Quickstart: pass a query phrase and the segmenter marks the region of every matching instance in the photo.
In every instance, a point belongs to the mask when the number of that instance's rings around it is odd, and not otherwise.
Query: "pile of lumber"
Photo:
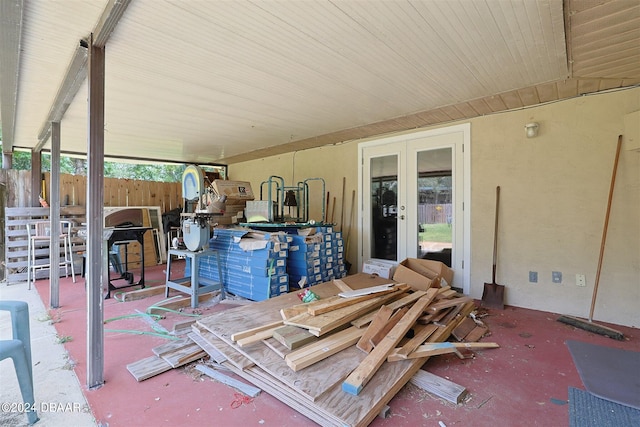
[[[389,402],[415,375],[430,356],[452,352],[464,357],[461,351],[476,347],[495,347],[495,344],[446,342],[455,330],[466,336],[478,325],[467,316],[475,309],[473,301],[446,287],[415,291],[405,284],[389,284],[389,280],[363,273],[311,287],[320,300],[303,305],[296,294],[286,294],[265,301],[220,312],[197,321],[190,336],[205,352],[237,374],[319,424],[331,426],[366,426],[383,410]]]

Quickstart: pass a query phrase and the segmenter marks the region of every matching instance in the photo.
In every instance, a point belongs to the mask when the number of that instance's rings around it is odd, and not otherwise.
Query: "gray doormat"
[[[565,341],[568,347],[580,376],[587,390],[595,396],[640,410],[640,352],[636,352],[575,341]]]
[[[569,427],[635,427],[640,426],[640,410],[599,398],[586,391],[569,387]]]

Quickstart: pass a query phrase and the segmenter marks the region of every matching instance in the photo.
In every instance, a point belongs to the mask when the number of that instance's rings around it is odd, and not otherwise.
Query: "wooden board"
[[[420,388],[436,396],[446,400],[454,404],[461,404],[467,393],[466,388],[448,380],[421,369],[411,378],[410,382]]]
[[[424,344],[416,348],[416,350],[406,356],[408,358],[420,358],[438,355],[458,352],[458,349],[494,348],[498,348],[500,346],[496,343],[458,343],[445,342],[441,343],[434,343]]]
[[[291,353],[292,350],[289,349],[281,343],[272,337],[267,339],[262,341],[262,342],[279,356],[283,359],[285,358],[287,354]]]
[[[226,357],[230,363],[237,367],[238,369],[243,370],[255,365],[252,361],[248,359],[238,352],[227,352],[223,351],[228,344],[206,329],[196,324],[193,328],[195,333],[202,337],[212,349]],[[206,346],[201,348],[207,350]]]
[[[191,344],[175,350],[172,352],[166,353],[161,356],[164,360],[170,364],[174,369],[185,364],[203,357],[207,354],[202,350],[202,348],[192,341]]]
[[[183,339],[169,341],[156,347],[152,348],[152,351],[156,356],[161,357],[165,354],[167,354],[184,347],[190,345],[192,342],[191,338],[181,338]]]
[[[132,363],[126,366],[127,370],[131,373],[138,382],[142,381],[172,369],[174,368],[165,360],[155,355],[143,359]]]
[[[271,328],[262,330],[252,335],[248,336],[242,338],[237,340],[236,342],[240,347],[244,347],[271,337],[273,336],[274,331],[282,326],[276,326]]]
[[[113,296],[114,298],[122,302],[126,302],[143,299],[148,297],[157,295],[164,294],[165,290],[165,286],[154,286],[152,287],[148,287],[141,289],[125,292],[119,293]]]
[[[445,308],[456,306],[456,305],[472,301],[471,297],[463,296],[464,297],[455,298],[447,300],[440,301],[436,303],[429,306],[428,311],[432,312],[436,312]]]
[[[364,331],[359,328],[351,327],[331,335],[313,344],[307,346],[297,351],[290,353],[285,357],[285,361],[292,370],[297,371],[312,365],[333,355],[356,343],[362,335]]]
[[[343,391],[353,395],[358,395],[371,379],[382,365],[386,359],[388,354],[400,341],[422,313],[435,297],[437,290],[432,288],[427,291],[425,296],[421,297],[411,308],[404,317],[385,337],[366,357],[364,361],[347,378],[342,385]]]
[[[256,334],[256,333],[275,328],[279,327],[283,325],[283,321],[276,321],[272,322],[242,331],[231,335],[231,341],[237,341],[249,337]]]
[[[370,344],[374,347],[378,345],[382,340],[404,316],[410,308],[406,306],[399,309],[391,316],[386,324],[370,338]]]
[[[395,310],[399,308],[413,303],[426,294],[426,291],[416,291],[392,302],[387,304],[386,305],[393,310]],[[363,327],[371,322],[376,313],[372,312],[357,319],[351,322],[352,325],[358,327]]]
[[[428,324],[430,325],[425,325],[418,329],[413,338],[412,338],[401,347],[396,349],[389,354],[388,359],[390,361],[396,361],[402,359],[406,359],[406,356],[412,352],[420,345],[423,343],[437,330],[438,326],[432,324]]]
[[[308,312],[308,306],[305,304],[299,304],[289,307],[285,307],[280,310],[280,315],[281,313],[282,320],[287,320],[298,315]]]
[[[388,292],[392,288],[393,284],[387,284],[385,285],[381,285],[369,288],[360,289],[356,290],[352,290],[339,293],[338,296],[342,298],[349,298],[356,297],[384,292]]]
[[[285,324],[302,327],[307,329],[313,334],[317,336],[321,336],[336,329],[369,312],[374,310],[396,296],[401,291],[398,291],[384,295],[376,297],[370,300],[363,301],[359,303],[323,314],[316,316],[312,316],[307,313],[304,313],[284,321]]]
[[[452,331],[452,335],[459,341],[463,341],[466,336],[476,327],[476,323],[469,317],[467,317],[460,323],[461,324]]]
[[[334,286],[335,286],[338,288],[340,292],[347,292],[353,290],[353,288],[352,288],[343,281],[339,279],[334,279],[333,282]]]
[[[353,305],[359,302],[369,300],[375,297],[393,292],[395,288],[386,286],[384,290],[371,293],[366,293],[359,296],[346,297],[338,296],[323,300],[315,301],[307,306],[307,312],[311,315],[318,315],[349,306]]]
[[[434,319],[434,323],[438,325],[444,325],[449,324],[450,321],[457,316],[462,309],[464,305],[464,303],[451,308],[451,309],[442,310],[440,313],[446,312],[446,315],[442,316],[437,316],[437,319]]]
[[[307,344],[317,341],[318,337],[308,332],[308,330],[295,326],[286,325],[273,330],[273,338],[290,350],[294,350]]]
[[[173,299],[172,300],[164,303],[159,303],[155,305],[148,308],[147,311],[148,314],[162,314],[166,313],[164,309],[177,310],[182,308],[191,307],[191,297],[181,297],[183,298]],[[210,293],[200,294],[198,298],[199,304],[213,299],[214,295],[218,295],[219,291],[215,291]]]
[[[465,336],[464,340],[468,342],[475,342],[479,341],[488,331],[488,327],[484,326],[477,325],[474,329]]]
[[[172,331],[174,335],[179,334],[184,334],[190,332],[191,330],[192,325],[195,323],[196,319],[194,318],[189,318],[184,320],[178,321],[174,323]]]
[[[383,328],[390,318],[393,312],[391,308],[385,305],[383,305],[378,311],[373,319],[367,328],[364,332],[360,340],[357,342],[356,347],[368,354],[374,347],[370,340],[377,332]]]
[[[197,344],[215,361],[220,364],[226,361],[228,359],[205,339],[196,332],[191,332],[187,335],[191,340]]]

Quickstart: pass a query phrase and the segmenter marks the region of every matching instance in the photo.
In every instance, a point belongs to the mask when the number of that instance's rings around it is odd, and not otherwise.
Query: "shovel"
[[[493,260],[492,273],[492,283],[484,283],[484,288],[482,298],[482,305],[486,307],[498,309],[504,309],[504,285],[500,285],[496,283],[497,246],[498,226],[499,198],[500,200],[500,186],[497,186],[496,191],[496,208],[495,215],[494,238]]]

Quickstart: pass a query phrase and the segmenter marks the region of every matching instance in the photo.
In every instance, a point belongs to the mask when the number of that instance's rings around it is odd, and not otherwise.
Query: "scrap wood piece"
[[[145,380],[154,376],[173,369],[169,363],[162,358],[154,355],[135,362],[131,363],[126,366],[127,370],[131,373],[138,382]]]
[[[438,300],[451,299],[449,298],[455,297],[459,295],[457,291],[450,288],[450,286],[445,287],[447,288],[439,288],[441,289],[436,298]]]
[[[375,314],[373,319],[356,345],[357,348],[368,354],[374,347],[370,340],[379,330],[383,328],[390,318],[393,312],[393,311],[388,305],[383,305]]]
[[[457,353],[461,349],[490,348],[497,348],[500,346],[496,343],[485,342],[475,343],[462,343],[443,342],[439,343],[434,343],[424,344],[416,348],[417,349],[405,357],[409,359],[419,358],[451,353]]]
[[[469,317],[465,317],[463,321],[452,331],[452,335],[459,341],[463,341],[466,336],[477,326],[475,322]]]
[[[348,298],[355,297],[389,291],[393,286],[393,284],[384,284],[386,285],[381,285],[365,288],[343,292],[339,293],[338,296],[342,298]]]
[[[393,328],[403,317],[408,311],[409,307],[405,306],[397,310],[390,318],[387,323],[370,338],[370,342],[373,347],[377,346],[382,340]]]
[[[192,327],[195,333],[204,339],[208,345],[202,348],[207,352],[210,347],[221,354],[227,359],[229,363],[241,370],[247,369],[255,364],[252,361],[237,351],[229,351],[232,347],[223,341],[210,331],[198,324],[197,324]]]
[[[172,298],[168,300],[153,305],[146,310],[147,314],[165,313],[166,310],[177,310],[191,306],[191,297],[182,297],[180,298]],[[213,297],[219,293],[219,291],[215,291],[210,293],[200,294],[199,293],[198,300],[199,303],[203,303],[215,298]]]
[[[467,393],[467,389],[464,387],[446,379],[421,369],[411,378],[410,382],[425,391],[454,404],[461,404]]]
[[[260,332],[278,327],[283,325],[283,321],[276,321],[256,327],[239,332],[231,335],[231,341],[237,341],[252,336]]]
[[[461,297],[455,298],[438,302],[429,306],[427,310],[431,312],[436,312],[445,308],[456,306],[456,305],[468,302],[472,300],[469,296],[463,296]]]
[[[183,320],[175,322],[173,326],[172,334],[175,335],[186,333],[191,330],[192,325],[196,322],[196,318],[191,318],[189,319]]]
[[[421,325],[422,327],[418,329],[414,336],[400,348],[397,348],[390,353],[387,359],[389,361],[395,361],[408,358],[406,356],[415,350],[419,346],[425,342],[438,328],[438,326],[434,324],[430,324],[428,325]]]
[[[418,290],[386,305],[393,310],[394,310],[413,303],[423,296],[426,295],[426,291]],[[351,322],[352,325],[360,328],[365,326],[371,322],[375,316],[377,312],[373,312],[365,315]]]
[[[273,338],[280,342],[283,345],[290,350],[294,350],[305,345],[318,340],[318,338],[307,330],[296,326],[286,325],[278,328],[273,331]]]
[[[213,346],[205,339],[196,332],[189,332],[188,337],[192,340],[198,345],[215,361],[220,364],[226,361],[227,359],[218,349]]]
[[[465,304],[460,304],[456,306],[451,308],[446,314],[446,315],[433,320],[434,324],[441,326],[449,324],[461,311],[464,305]]]
[[[321,336],[338,328],[348,323],[364,314],[377,308],[404,291],[397,290],[391,293],[373,298],[353,305],[316,316],[312,316],[307,313],[304,313],[284,321],[285,324],[302,327],[307,329],[313,334],[317,336]]]
[[[343,281],[339,279],[335,279],[332,281],[335,287],[336,286],[339,290],[341,292],[347,292],[353,290],[350,286],[349,286]]]
[[[172,352],[166,353],[159,357],[163,358],[166,361],[174,368],[179,367],[183,365],[199,359],[205,356],[206,354],[199,345],[194,342],[190,342],[192,343],[182,348],[176,350]]]
[[[199,364],[195,366],[195,369],[204,374],[222,383],[230,386],[236,389],[244,394],[253,398],[257,397],[261,392],[262,390],[258,388],[248,384],[246,384],[219,372],[209,367],[204,365]]]
[[[318,315],[352,305],[362,301],[369,300],[375,297],[393,292],[397,288],[390,286],[381,291],[366,293],[360,296],[356,295],[349,297],[337,296],[322,300],[316,301],[307,305],[307,312],[312,315]]]
[[[431,288],[426,291],[426,295],[420,298],[385,337],[347,378],[342,384],[342,390],[350,394],[358,395],[375,374],[386,359],[388,354],[400,341],[415,322],[422,314],[425,309],[432,301],[437,293],[437,289]]]
[[[281,325],[259,331],[254,334],[237,340],[236,344],[241,347],[245,347],[254,343],[268,338],[273,337],[274,331],[281,327]]]
[[[476,325],[476,327],[470,332],[465,336],[464,341],[469,342],[476,342],[480,340],[489,330],[487,326]]]
[[[186,337],[181,339],[168,342],[152,348],[152,351],[156,356],[161,357],[165,354],[170,353],[174,351],[185,347],[189,345],[193,342],[190,338]]]
[[[330,335],[314,343],[292,352],[285,356],[285,360],[287,364],[292,370],[297,371],[312,365],[333,355],[355,344],[360,338],[365,330],[353,327],[341,331]]]
[[[454,309],[450,307],[439,311],[423,315],[418,320],[419,323],[424,324],[428,324],[432,322],[437,325],[441,326],[445,323],[440,322],[440,320],[448,316]]]
[[[288,307],[284,307],[280,309],[280,313],[283,321],[299,315],[308,312],[307,304],[298,304],[293,306]]]
[[[261,341],[281,358],[284,359],[286,355],[292,351],[289,349],[273,337],[263,340]]]
[[[165,291],[165,286],[153,286],[140,289],[119,293],[113,296],[114,298],[122,302],[126,302],[138,300],[157,295],[163,294]]]

